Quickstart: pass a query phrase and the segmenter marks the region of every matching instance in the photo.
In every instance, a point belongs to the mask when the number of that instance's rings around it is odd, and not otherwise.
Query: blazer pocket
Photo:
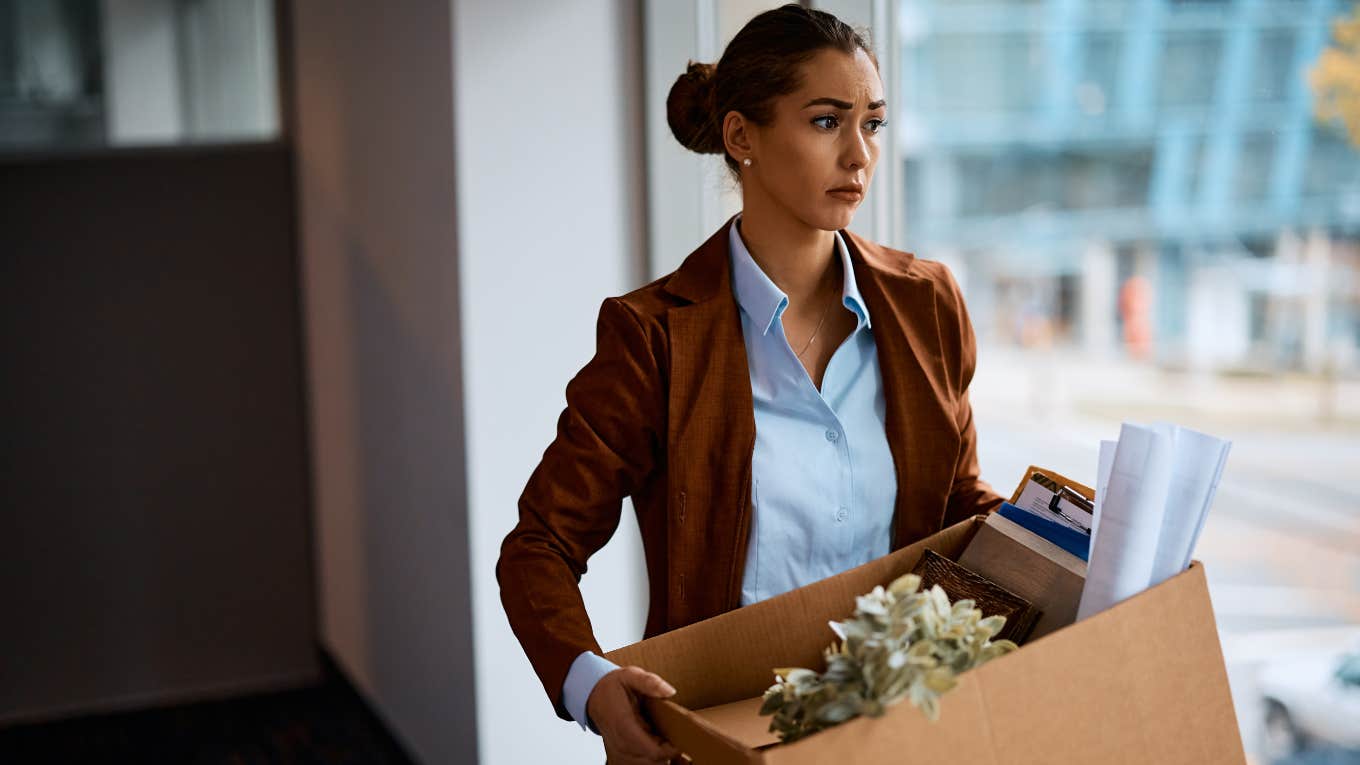
[[[748,542],[755,552],[751,557],[751,576],[753,596],[757,600],[761,600],[761,553],[760,534],[758,533],[757,514],[760,508],[759,480],[753,478],[751,493],[751,537]]]
[[[667,630],[674,627],[669,618],[682,611],[687,600],[685,572],[689,565],[688,557],[689,551],[687,521],[692,520],[688,518],[688,493],[686,489],[678,487],[672,491],[672,496],[668,540],[668,550],[666,570],[667,582],[667,596],[674,607],[667,609]]]

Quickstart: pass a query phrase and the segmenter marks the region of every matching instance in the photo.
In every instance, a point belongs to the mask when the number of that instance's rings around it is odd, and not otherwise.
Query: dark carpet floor
[[[323,680],[319,685],[302,689],[165,708],[100,715],[0,729],[0,764],[17,765],[39,763],[185,763],[193,765],[337,764],[414,765],[336,667],[323,655]]]

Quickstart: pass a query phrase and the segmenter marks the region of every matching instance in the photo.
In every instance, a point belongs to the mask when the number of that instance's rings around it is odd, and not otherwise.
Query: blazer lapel
[[[751,460],[756,434],[748,362],[741,329],[739,307],[731,292],[728,233],[734,217],[690,256],[665,285],[666,291],[691,302],[669,308],[670,374],[667,445],[670,501],[678,503],[670,527],[674,532],[668,542],[671,603],[668,628],[685,624],[737,607],[750,523]]]
[[[948,383],[952,376],[941,351],[935,285],[911,266],[915,256],[885,249],[843,229],[858,283],[873,322],[873,331],[885,395],[885,429],[894,461],[898,487],[895,502],[891,550],[901,548],[939,530],[945,508],[939,501],[941,487],[951,486],[960,437],[951,413],[953,396]]]

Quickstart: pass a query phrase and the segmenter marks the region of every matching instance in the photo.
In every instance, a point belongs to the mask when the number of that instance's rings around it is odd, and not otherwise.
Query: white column
[[[297,126],[295,135],[300,246],[313,484],[313,513],[320,638],[393,734],[424,764],[472,762],[478,746],[472,611],[463,345],[467,320],[461,309],[454,136],[451,9],[448,3],[377,4],[358,0],[300,0],[293,4]],[[487,125],[540,124],[533,94],[508,90],[478,104],[479,119]],[[485,155],[513,155],[504,142],[483,139],[477,144]]]
[[[517,521],[517,499],[555,432],[567,382],[594,355],[597,312],[602,301],[644,284],[643,142],[640,21],[636,4],[625,0],[509,0],[497,3],[455,3],[453,31],[458,238],[466,427],[469,524],[475,646],[478,737],[481,763],[603,762],[601,738],[558,717],[506,620],[494,572],[501,542]],[[610,542],[590,562],[580,588],[597,638],[606,651],[639,640],[644,627],[647,585],[632,502],[624,501],[622,522]],[[686,251],[701,243],[694,233],[675,233],[671,244]],[[683,59],[668,64],[678,76]]]
[[[1119,339],[1117,333],[1116,310],[1118,295],[1116,280],[1116,256],[1112,245],[1107,241],[1090,241],[1083,248],[1080,255],[1081,265],[1079,284],[1079,329],[1081,345],[1087,353],[1098,356],[1108,356],[1119,349]]]
[[[1309,231],[1303,245],[1302,257],[1303,273],[1303,328],[1302,345],[1304,366],[1308,371],[1317,372],[1322,371],[1327,363],[1329,353],[1327,331],[1329,301],[1331,290],[1330,279],[1331,243],[1325,230],[1315,229]]]

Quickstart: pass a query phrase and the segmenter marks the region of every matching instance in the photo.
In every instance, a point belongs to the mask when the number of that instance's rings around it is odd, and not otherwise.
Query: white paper
[[[1209,489],[1204,508],[1199,517],[1188,548],[1185,552],[1181,567],[1183,569],[1189,566],[1206,519],[1225,467],[1231,445],[1231,441],[1223,441],[1223,445],[1212,483]]]
[[[1092,549],[1094,549],[1095,539],[1098,529],[1101,512],[1101,500],[1107,492],[1116,449],[1117,441],[1101,440],[1098,460],[1097,479],[1095,489],[1094,508],[1092,520]]]
[[[1162,422],[1148,426],[1126,423],[1122,425],[1112,464],[1108,486],[1101,502],[1100,534],[1094,541],[1077,616],[1080,620],[1099,612],[1148,587],[1156,559],[1175,457],[1174,428]]]
[[[1174,464],[1156,558],[1149,584],[1154,585],[1184,570],[1189,564],[1193,550],[1218,484],[1231,445],[1228,441],[1182,427],[1175,427]]]

